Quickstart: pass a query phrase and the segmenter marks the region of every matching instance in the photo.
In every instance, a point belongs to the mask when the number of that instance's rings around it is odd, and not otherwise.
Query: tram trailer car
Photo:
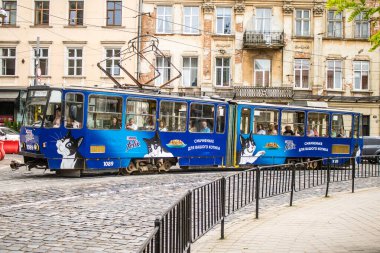
[[[314,109],[303,107],[248,103],[197,98],[176,97],[167,95],[139,93],[134,91],[76,87],[60,88],[39,86],[29,87],[23,123],[20,134],[21,150],[25,163],[31,168],[47,168],[63,175],[77,175],[86,170],[125,170],[128,174],[137,171],[167,171],[176,164],[183,168],[190,167],[233,167],[279,164],[287,162],[338,156],[346,157],[360,152],[362,143],[359,132],[361,119],[360,114],[347,111],[322,108]],[[316,130],[314,136],[307,132],[308,128]]]

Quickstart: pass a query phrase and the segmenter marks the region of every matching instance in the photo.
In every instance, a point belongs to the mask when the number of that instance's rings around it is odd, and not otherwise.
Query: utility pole
[[[37,86],[38,84],[39,73],[40,57],[40,37],[37,37],[35,56],[34,69],[34,86]]]

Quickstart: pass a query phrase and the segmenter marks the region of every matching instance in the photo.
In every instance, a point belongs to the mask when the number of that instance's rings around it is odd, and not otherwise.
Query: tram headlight
[[[46,148],[47,144],[46,142],[43,142],[42,147],[45,148]]]
[[[35,144],[34,145],[34,149],[35,151],[39,151],[40,149],[39,145],[37,143]]]

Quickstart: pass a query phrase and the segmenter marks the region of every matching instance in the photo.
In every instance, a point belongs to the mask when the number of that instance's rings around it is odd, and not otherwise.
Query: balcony
[[[278,99],[276,98],[286,99],[290,99],[294,96],[294,92],[292,87],[262,87],[240,86],[236,86],[234,88],[235,90],[235,94],[237,99],[244,99],[261,98]]]
[[[263,49],[267,48],[272,49],[280,49],[285,46],[284,45],[284,33],[282,32],[264,32],[246,31],[244,34],[243,45],[245,49]]]

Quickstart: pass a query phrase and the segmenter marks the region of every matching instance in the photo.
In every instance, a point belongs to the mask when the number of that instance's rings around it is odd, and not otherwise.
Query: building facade
[[[26,95],[22,92],[30,85],[53,85],[66,86],[70,85],[113,86],[113,82],[97,67],[97,63],[108,57],[107,61],[102,62],[102,66],[109,72],[121,83],[131,82],[116,64],[121,60],[120,52],[128,48],[128,41],[138,35],[138,1],[122,0],[93,1],[85,0],[65,0],[61,1],[35,0],[2,0],[0,4],[8,15],[0,20],[0,123],[6,118],[17,121],[21,121],[22,99]],[[131,57],[125,63],[125,67],[132,73],[136,73],[136,57]],[[37,56],[39,56],[39,66],[35,66]]]
[[[122,59],[125,68],[145,82],[155,77],[155,67],[160,74],[150,85],[160,85],[182,73],[182,76],[164,87],[171,92],[190,95],[210,95],[214,94],[258,102],[287,103],[302,101],[326,101],[330,106],[360,111],[364,114],[363,125],[364,135],[379,135],[380,59],[380,49],[370,52],[368,36],[379,29],[379,24],[371,24],[360,14],[354,22],[348,22],[349,13],[338,14],[326,9],[323,1],[300,0],[296,1],[202,0],[175,1],[171,0],[110,0],[100,1],[78,0],[51,1],[47,0],[1,0],[1,5],[8,15],[0,20],[0,122],[7,117],[20,122],[25,87],[35,84],[62,85],[96,85],[100,87],[113,86],[113,82],[97,67],[97,63],[107,58],[101,64],[118,83],[127,84],[133,83],[117,65]],[[158,38],[162,54],[150,53],[146,55],[148,62],[137,56],[126,58],[121,52],[128,48],[130,40],[140,34],[152,35]],[[138,46],[143,49],[150,43],[143,39]],[[39,57],[39,64],[36,68],[35,59]]]
[[[162,74],[160,82],[173,78],[171,63],[182,70],[182,77],[173,81],[168,88],[170,91],[187,94],[219,94],[259,102],[287,103],[297,101],[326,101],[330,106],[360,111],[364,114],[363,129],[365,135],[380,135],[379,116],[380,51],[369,52],[371,46],[367,39],[371,33],[379,29],[378,24],[371,24],[360,14],[353,23],[347,21],[349,13],[336,14],[334,11],[326,10],[324,2],[307,0],[291,1],[207,0],[197,1],[144,0],[143,13],[150,13],[143,16],[142,33],[158,36],[164,56],[155,56],[151,59]],[[155,75],[152,69],[141,67],[142,77]]]

